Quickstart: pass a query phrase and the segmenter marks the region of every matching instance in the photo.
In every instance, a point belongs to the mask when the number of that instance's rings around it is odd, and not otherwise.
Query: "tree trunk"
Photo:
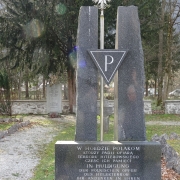
[[[68,89],[69,103],[70,113],[74,112],[73,111],[73,105],[75,105],[76,101],[76,90],[75,75],[75,70],[73,69],[69,69],[68,72]]]
[[[25,92],[25,98],[29,99],[27,98],[29,98],[29,93],[28,80],[26,78],[25,83],[25,90],[26,94]]]
[[[172,76],[173,78],[172,69],[173,59],[172,55],[173,51],[173,26],[177,18],[176,16],[175,19],[172,19],[175,12],[176,7],[177,3],[177,1],[172,3],[172,2],[173,1],[169,0],[169,11],[168,24],[168,28],[167,45],[167,49],[166,64],[165,62],[166,66],[166,75],[165,73],[166,80],[165,78],[166,82],[166,85],[164,89],[164,99],[167,99],[170,87],[170,86],[172,83]]]
[[[22,74],[20,69],[20,73],[18,87],[18,99],[21,100],[21,84]]]
[[[154,96],[156,97],[157,93],[157,77],[155,77],[155,84],[154,89],[155,87],[155,92]]]
[[[148,80],[146,80],[145,85],[146,85],[145,88],[146,92],[145,90],[145,96],[148,96]]]
[[[159,34],[159,45],[158,60],[158,93],[157,104],[158,106],[161,105],[161,104],[163,100],[162,92],[163,88],[163,70],[162,65],[163,49],[163,33],[164,19],[165,5],[166,1],[164,0],[162,0],[161,10],[160,25],[160,29],[161,27]]]
[[[64,84],[64,100],[67,100],[68,98],[68,93],[67,90],[68,92],[67,84]]]
[[[43,75],[43,98],[47,97],[46,96],[45,92],[46,94],[45,89],[46,84],[45,83],[45,79]]]

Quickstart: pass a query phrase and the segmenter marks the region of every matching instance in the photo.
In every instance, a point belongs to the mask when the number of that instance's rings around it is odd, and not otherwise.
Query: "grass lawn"
[[[59,134],[54,138],[52,142],[45,147],[45,149],[44,153],[41,154],[41,159],[40,163],[36,168],[34,176],[31,180],[54,180],[55,166],[54,168],[55,157],[54,146],[55,148],[55,143],[58,141],[65,140],[63,141],[74,140],[75,126],[75,125],[70,124],[72,125],[66,125],[66,126],[63,131],[59,132]]]
[[[3,131],[8,129],[15,123],[11,122],[13,123],[0,123],[0,131]]]
[[[39,153],[39,155],[41,158],[40,164],[37,167],[35,172],[35,176],[31,179],[34,180],[46,180],[44,179],[53,180],[54,178],[54,168],[55,170],[54,163],[54,156],[55,152],[54,151],[55,143],[59,140],[65,140],[63,141],[73,140],[75,129],[75,125],[73,124],[60,123],[56,121],[44,120],[42,121],[37,119],[33,122],[40,124],[38,125],[47,126],[55,126],[57,132],[60,126],[61,128],[63,125],[64,129],[63,130],[58,132],[57,136],[53,138],[53,142],[52,140],[48,145],[45,145],[44,150]]]
[[[54,165],[55,157],[54,149],[56,141],[59,141],[64,140],[62,141],[74,140],[75,129],[75,125],[71,124],[63,124],[64,128],[62,131],[58,132],[58,136],[54,137],[53,141],[44,147],[44,151],[39,152],[39,156],[41,157],[41,160],[34,173],[34,177],[30,180],[53,180],[54,178],[55,169]],[[165,133],[169,135],[170,134],[174,132],[180,135],[180,126],[172,126],[152,125],[147,125],[146,128],[147,140],[150,141],[151,137],[155,134],[161,135]],[[180,121],[180,116],[178,115],[173,115],[162,114],[158,115],[146,115],[145,117],[146,121]],[[112,141],[113,139],[114,128],[113,121],[113,116],[111,116],[110,119],[110,125],[109,132],[104,134],[104,141]],[[40,125],[45,126],[54,125],[57,129],[59,125],[60,124],[50,121],[43,121],[43,123],[37,119],[35,122],[40,124]],[[168,143],[173,146],[176,151],[180,154],[180,143],[176,140],[172,140],[168,141]],[[12,123],[0,123],[0,131],[5,130],[11,127]],[[98,142],[100,139],[100,132],[99,123],[98,126]]]
[[[40,163],[37,167],[35,172],[34,173],[34,177],[30,180],[53,180],[55,171],[53,170],[55,169],[54,164],[55,157],[54,152],[54,146],[56,141],[59,140],[59,141],[63,140],[67,141],[70,140],[74,140],[75,129],[75,125],[67,125],[65,129],[63,131],[59,132],[58,136],[54,138],[54,139],[50,144],[46,146],[44,153],[41,155],[41,159]],[[173,126],[147,125],[146,128],[147,136],[147,140],[150,141],[151,137],[155,134],[161,135],[165,133],[170,134],[174,132],[180,135],[180,126]],[[146,121],[153,121],[157,120],[158,121],[170,121],[172,120],[176,121],[180,120],[180,116],[172,115],[147,115],[146,117]],[[113,139],[113,123],[110,123],[109,133],[104,134],[104,141],[112,141]],[[172,140],[167,142],[174,147],[176,151],[180,153],[180,143],[176,140]],[[100,140],[100,135],[99,124],[98,127],[98,140]],[[112,122],[112,118],[111,116],[110,122]]]
[[[145,118],[146,122],[151,121],[180,121],[180,115],[165,114],[155,114],[151,115],[145,115]]]

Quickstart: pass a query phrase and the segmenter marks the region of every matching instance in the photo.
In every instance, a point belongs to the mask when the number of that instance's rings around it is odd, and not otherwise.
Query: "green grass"
[[[42,154],[40,163],[36,168],[35,174],[33,178],[30,180],[53,180],[54,178],[54,168],[55,170],[54,163],[55,159],[54,148],[56,141],[60,141],[64,140],[66,141],[70,140],[74,140],[75,129],[75,125],[66,125],[66,128],[60,132],[59,132],[58,136],[54,138],[54,139],[45,149],[44,153]],[[170,134],[174,132],[180,135],[180,127],[176,126],[159,126],[148,125],[147,127],[146,125],[147,139],[148,140],[150,141],[151,137],[155,134],[161,135],[165,133],[169,135]],[[109,132],[104,134],[104,141],[113,141],[113,137],[114,129],[113,131],[114,125],[111,123],[110,122]],[[180,146],[178,141],[176,140],[172,140],[167,142],[174,147],[177,152],[180,152]],[[98,125],[98,142],[100,139],[100,131],[99,129],[100,125]]]
[[[8,129],[15,123],[0,123],[0,131],[3,131]]]
[[[111,122],[110,124],[108,133],[104,133],[104,141],[113,141],[114,137],[114,126]],[[97,141],[100,141],[100,124],[98,124],[97,135]]]
[[[177,114],[178,115],[174,114],[153,114],[149,115],[149,114],[147,115],[146,113],[145,118],[146,122],[149,121],[180,121],[180,113],[179,115]],[[110,122],[113,122],[114,116],[115,115],[110,115]],[[100,116],[98,116],[97,119],[100,120]]]
[[[55,143],[58,141],[74,141],[75,131],[75,125],[73,124],[63,124],[63,128],[64,126],[63,130],[59,131],[59,127],[62,126],[62,123],[60,123],[53,121],[45,120],[41,120],[37,118],[34,122],[46,127],[50,126],[54,126],[57,136],[53,138],[52,142],[45,146],[44,145],[44,149],[39,152],[39,155],[41,159],[39,164],[36,168],[34,172],[34,177],[30,180],[54,180],[55,168],[55,151],[54,153],[55,147]],[[170,134],[174,132],[180,135],[180,126],[172,126],[152,125],[146,125],[147,140],[150,141],[153,135],[156,134],[161,135],[165,133],[169,135]],[[145,117],[146,121],[180,121],[180,116],[178,115],[170,115],[165,114],[161,115],[146,115]],[[113,141],[114,132],[113,117],[112,115],[110,118],[110,124],[108,133],[104,133],[104,141]],[[180,153],[180,143],[176,140],[172,140],[168,141],[168,143],[173,146],[176,151]],[[13,124],[11,123],[2,123],[4,124],[0,124],[0,130],[7,129]],[[100,141],[100,126],[98,123],[98,127],[97,129],[98,135],[97,140]]]
[[[55,148],[55,143],[58,141],[65,140],[63,141],[74,140],[75,126],[75,125],[70,124],[72,125],[65,125],[66,127],[60,132],[58,134],[53,140],[52,142],[45,147],[45,151],[44,152],[41,156],[41,160],[39,165],[36,168],[34,177],[30,180],[52,180],[54,179],[55,167],[54,165],[55,161],[55,151],[54,146]]]
[[[180,145],[179,140],[169,140],[167,141],[169,145],[173,147],[176,152],[178,152],[179,156],[180,154]]]
[[[44,120],[40,119],[37,118],[37,119],[34,120],[34,119],[30,122],[36,123],[42,126],[46,127],[50,126],[54,124],[58,124],[57,123],[56,121],[52,121],[47,119],[42,119]]]
[[[152,136],[156,134],[160,136],[161,135],[167,133],[165,134],[170,135],[172,133],[176,133],[180,135],[180,126],[171,126],[155,125],[147,125],[146,128],[146,132],[147,140],[150,141],[152,137]]]
[[[180,115],[168,114],[154,114],[152,115],[145,115],[145,120],[148,121],[180,121]]]
[[[38,124],[42,126],[46,126],[47,127],[52,124],[56,122],[52,121],[51,121],[47,119],[42,119],[44,120],[40,119],[36,118],[38,119],[31,121]],[[1,123],[0,124],[0,131],[6,130],[10,128],[12,125],[16,123],[17,122],[12,122],[6,123],[8,122],[3,122]],[[23,115],[19,116],[19,117],[23,117],[21,116]],[[23,116],[25,116],[24,114]],[[17,119],[17,116],[16,117]]]

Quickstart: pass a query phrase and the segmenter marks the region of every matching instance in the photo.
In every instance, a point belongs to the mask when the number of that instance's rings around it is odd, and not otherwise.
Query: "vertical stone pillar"
[[[75,141],[97,141],[97,97],[98,93],[97,88],[98,83],[97,82],[97,74],[98,72],[96,67],[87,50],[90,49],[98,49],[98,7],[88,7],[83,6],[80,10],[78,26],[77,43],[77,84],[76,111],[76,115],[77,119],[76,126],[76,130]]]
[[[129,49],[128,53],[125,59],[119,68],[117,77],[115,79],[116,93],[119,92],[115,96],[115,122],[117,122],[118,129],[116,135],[117,133],[117,141],[142,141],[146,140],[145,130],[144,111],[143,99],[144,89],[144,60],[140,32],[140,25],[138,15],[138,11],[137,7],[133,6],[128,7],[118,7],[116,37],[116,49]]]

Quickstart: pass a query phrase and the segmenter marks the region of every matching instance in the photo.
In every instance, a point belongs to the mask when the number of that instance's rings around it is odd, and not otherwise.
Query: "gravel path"
[[[27,127],[22,128],[13,134],[0,139],[0,180],[29,180],[33,175],[33,171],[38,164],[40,159],[40,153],[43,149],[44,145],[50,142],[56,134],[58,132],[64,127],[60,125],[58,128],[53,126],[41,126],[36,123],[32,123],[34,124]],[[63,118],[57,118],[51,119],[56,121],[70,123],[75,122],[74,116],[67,116]],[[148,122],[145,124],[156,125],[179,125],[180,127],[180,122],[155,122]],[[29,120],[32,122],[36,119],[44,121],[45,117],[35,116],[34,117],[28,116],[24,120]]]
[[[63,127],[59,128],[51,126],[43,126],[39,125],[35,122],[34,124],[19,130],[13,134],[0,139],[0,180],[26,180],[30,179],[33,175],[33,171],[36,166],[37,166],[40,159],[39,155],[45,144],[49,143],[56,134]],[[28,117],[28,120],[31,120],[37,118],[37,117]],[[38,119],[43,120],[43,117],[38,117]],[[61,119],[58,120],[61,121]]]

